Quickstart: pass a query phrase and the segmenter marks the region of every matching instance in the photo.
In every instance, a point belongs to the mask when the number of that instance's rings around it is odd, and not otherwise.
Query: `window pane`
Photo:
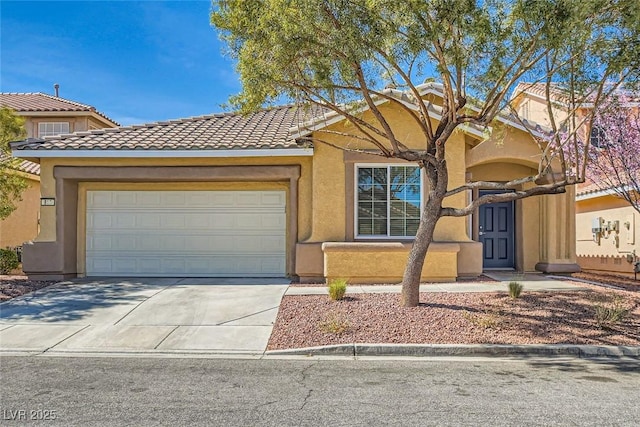
[[[386,221],[387,215],[387,204],[385,201],[384,203],[380,202],[377,202],[373,204],[374,217],[378,219],[385,219]]]
[[[405,202],[392,200],[391,202],[390,217],[393,218],[404,218],[406,215],[406,206]]]
[[[409,236],[414,236],[416,235],[419,224],[419,219],[407,219],[406,222],[406,235]]]
[[[374,182],[376,186],[385,187],[386,187],[387,183],[387,169],[385,168],[374,168],[373,171],[373,176]]]
[[[359,202],[358,205],[358,217],[361,218],[372,218],[373,214],[373,203],[371,202]]]
[[[405,236],[405,220],[403,219],[391,219],[390,222],[390,234],[393,236]]]
[[[420,186],[421,182],[420,176],[421,176],[419,167],[407,167],[405,168],[406,172],[406,176],[405,183]]]
[[[360,185],[367,184],[371,185],[373,183],[372,178],[372,169],[370,168],[359,168],[358,171],[358,184]]]
[[[407,185],[405,188],[405,200],[421,201],[420,200],[420,186],[418,185]]]
[[[415,218],[419,218],[420,216],[420,202],[418,201],[408,201],[406,202],[405,203],[405,209],[406,217]]]
[[[362,185],[358,187],[358,200],[367,201],[373,200],[373,186],[369,185]]]
[[[367,220],[360,219],[358,225],[358,234],[361,235],[373,235],[372,220],[369,219]]]
[[[373,222],[373,234],[376,235],[387,235],[387,223],[386,219],[375,219]]]
[[[405,181],[405,176],[406,168],[403,166],[397,167],[399,166],[393,166],[390,168],[391,172],[391,181],[392,185],[396,183],[404,183]]]

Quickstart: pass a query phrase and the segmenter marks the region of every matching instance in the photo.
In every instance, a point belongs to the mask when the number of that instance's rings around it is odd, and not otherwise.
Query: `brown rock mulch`
[[[519,299],[514,300],[504,293],[421,293],[421,305],[414,308],[401,308],[399,294],[354,294],[341,301],[333,302],[326,295],[284,296],[267,350],[349,343],[413,343],[436,344],[557,344],[640,345],[640,293],[613,290],[587,285],[589,289],[584,291],[524,292]],[[608,325],[598,325],[596,319],[597,306],[613,308],[616,303],[629,312],[622,321]]]
[[[14,275],[0,275],[0,302],[1,302],[41,289],[56,283],[53,281],[35,281],[29,280],[26,276]]]
[[[636,280],[632,277],[613,274],[606,274],[583,271],[583,272],[571,274],[571,277],[615,286],[630,291],[640,292],[640,280]]]

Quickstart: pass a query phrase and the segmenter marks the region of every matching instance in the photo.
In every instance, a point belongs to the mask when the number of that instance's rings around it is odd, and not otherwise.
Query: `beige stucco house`
[[[368,149],[355,140],[336,136],[327,144],[317,143],[312,146],[300,139],[322,129],[345,127],[343,118],[332,113],[283,106],[247,115],[223,114],[112,129],[83,131],[48,139],[14,144],[13,155],[41,163],[41,194],[51,205],[41,207],[41,231],[33,245],[24,248],[24,269],[30,276],[56,278],[83,276],[153,276],[292,277],[308,282],[343,276],[353,282],[399,282],[426,193],[424,176],[414,164],[387,159],[364,152],[345,151],[339,147]],[[485,206],[468,218],[444,218],[438,223],[423,271],[422,280],[447,281],[480,275],[485,268],[559,272],[575,271],[574,194],[571,188],[565,194],[536,197],[514,202]],[[456,134],[448,144],[448,162],[452,187],[470,180],[508,180],[537,171],[537,148],[531,136],[520,124],[504,119],[505,128],[498,140],[470,127]],[[384,102],[379,106],[395,131],[406,136],[405,143],[418,147],[421,139],[406,111]],[[437,117],[441,86],[427,83],[419,88]],[[459,193],[449,199],[452,206],[464,206],[476,193]]]
[[[638,212],[626,201],[610,190],[603,190],[593,184],[585,184],[578,187],[576,196],[577,258],[580,266],[584,269],[598,272],[619,273],[633,273],[636,256],[640,255],[637,251],[637,244],[640,238],[640,230],[638,226]],[[599,231],[593,230],[599,226]]]
[[[0,93],[0,106],[12,108],[16,114],[25,118],[25,126],[28,138],[43,138],[49,136],[85,130],[119,126],[118,124],[91,106],[43,93]],[[22,195],[22,200],[17,203],[17,209],[6,219],[0,222],[0,247],[16,247],[37,237],[39,229],[40,199],[40,164],[24,160],[21,164],[17,172],[27,179],[29,186]]]
[[[582,269],[600,272],[617,273],[633,273],[636,255],[640,255],[636,245],[640,238],[640,230],[636,225],[639,219],[638,212],[626,201],[610,190],[604,190],[595,183],[577,184],[575,201],[576,207],[576,249],[577,261]],[[521,84],[514,92],[514,104],[521,117],[548,126],[550,122],[544,84]],[[553,88],[550,94],[553,101],[553,114],[558,123],[566,118],[568,106],[564,92]],[[583,117],[593,106],[585,102],[578,108],[577,117]]]

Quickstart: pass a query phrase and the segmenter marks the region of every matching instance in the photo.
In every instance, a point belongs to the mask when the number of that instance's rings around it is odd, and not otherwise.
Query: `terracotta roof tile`
[[[119,124],[104,114],[96,110],[95,107],[70,100],[54,96],[39,92],[35,93],[0,93],[0,105],[9,107],[17,112],[93,112],[110,121],[117,125]]]
[[[546,83],[536,83],[520,82],[513,91],[512,95],[512,99],[523,93],[528,93],[546,98]],[[553,101],[568,102],[569,100],[569,91],[560,85],[551,82],[550,87],[550,95]],[[638,92],[624,88],[618,88],[612,93],[627,97],[634,100],[638,100],[640,96]],[[593,97],[588,95],[587,97],[587,101],[593,99]]]
[[[513,92],[512,98],[516,97],[522,93],[528,93],[536,95],[543,97],[546,97],[546,83],[538,83],[520,82],[516,87]],[[567,101],[568,99],[567,91],[560,86],[552,83],[550,86],[550,95],[552,99],[560,101]]]
[[[34,175],[40,175],[40,164],[25,160],[21,160],[17,165],[16,169],[22,172],[28,173]],[[8,158],[9,157],[0,153],[0,161]]]
[[[318,109],[305,110],[292,106],[282,106],[245,115],[230,113],[212,115],[116,128],[86,131],[37,139],[31,139],[12,144],[15,150],[201,150],[229,150],[299,148],[297,142],[290,136],[289,129],[306,120],[317,113]]]

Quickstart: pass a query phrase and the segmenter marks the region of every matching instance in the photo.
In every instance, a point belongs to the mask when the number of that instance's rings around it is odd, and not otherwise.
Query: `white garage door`
[[[284,191],[87,191],[86,270],[88,276],[131,276],[218,277],[280,277],[285,275],[286,221],[285,207],[286,199]]]

